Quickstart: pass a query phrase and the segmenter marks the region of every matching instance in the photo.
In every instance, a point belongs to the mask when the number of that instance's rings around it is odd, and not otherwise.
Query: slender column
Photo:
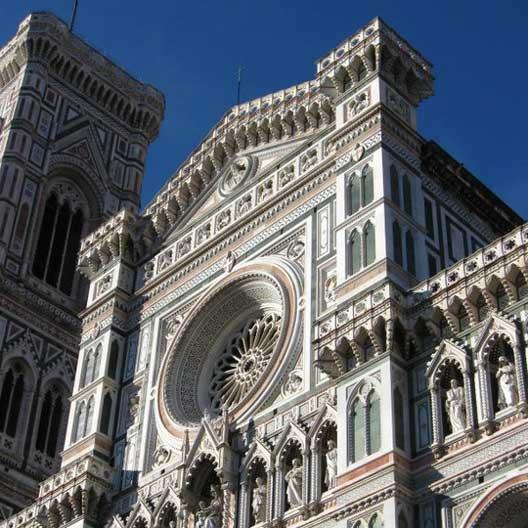
[[[267,488],[266,505],[266,522],[269,523],[273,518],[275,501],[274,496],[275,491],[274,486],[275,469],[272,465],[267,472],[267,480],[266,484]]]
[[[519,402],[525,405],[527,400],[526,389],[526,383],[523,366],[522,354],[521,349],[518,343],[513,346],[515,366],[516,378],[518,389]]]
[[[251,507],[249,499],[250,499],[250,485],[247,479],[241,483],[240,500],[240,528],[248,528],[250,520],[250,509]]]
[[[485,365],[483,360],[479,360],[477,365],[479,382],[479,386],[482,404],[482,409],[483,419],[486,423],[492,419],[492,404],[490,396],[489,386],[487,372]]]
[[[221,487],[222,491],[223,505],[223,519],[222,528],[235,528],[236,524],[236,500],[234,491],[230,482],[224,482]]]
[[[311,502],[316,503],[320,500],[321,496],[321,480],[322,458],[322,451],[320,443],[315,443],[311,450]]]
[[[463,371],[464,389],[465,398],[466,414],[466,428],[474,428],[475,426],[474,408],[472,400],[472,396],[471,377],[467,371]]]
[[[305,506],[309,504],[310,498],[310,465],[311,461],[309,448],[307,447],[303,453],[303,478],[302,501],[302,505]]]
[[[437,386],[431,387],[431,403],[432,411],[433,445],[439,446],[442,442],[443,438],[442,431],[442,423],[441,419],[442,415],[441,403],[440,399],[439,390]]]
[[[282,517],[284,513],[285,504],[284,495],[284,477],[282,468],[278,465],[275,469],[274,480],[274,513],[273,518],[278,519]]]

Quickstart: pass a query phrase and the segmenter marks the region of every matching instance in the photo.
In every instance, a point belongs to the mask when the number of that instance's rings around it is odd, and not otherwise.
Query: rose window
[[[205,415],[218,416],[225,410],[229,411],[230,418],[242,422],[249,419],[269,401],[274,401],[280,394],[281,388],[296,361],[302,346],[302,311],[297,309],[302,288],[302,271],[290,261],[279,257],[265,257],[256,262],[241,263],[208,288],[185,316],[170,342],[170,347],[162,361],[157,396],[158,417],[165,430],[177,435],[190,428],[199,427]]]
[[[223,407],[229,408],[241,402],[245,397],[258,382],[270,361],[279,338],[280,330],[280,316],[273,313],[264,315],[256,319],[251,319],[240,332],[230,339],[229,343],[225,348],[216,363],[213,371],[211,385],[209,392],[211,399],[211,408],[216,409]]]

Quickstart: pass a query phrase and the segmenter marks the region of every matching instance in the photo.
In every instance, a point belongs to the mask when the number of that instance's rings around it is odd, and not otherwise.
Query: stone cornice
[[[79,342],[81,327],[81,323],[79,319],[24,287],[19,285],[7,277],[0,275],[0,302],[6,311],[26,321],[30,321],[36,329],[44,334],[51,336],[71,349],[77,348]],[[37,319],[34,314],[41,314]]]
[[[82,91],[85,96],[131,128],[146,133],[151,141],[157,136],[164,111],[164,96],[152,86],[139,82],[121,68],[69,31],[67,25],[51,13],[40,12],[31,14],[22,21],[15,36],[0,52],[0,86],[7,84],[28,63],[45,64],[49,72],[59,77]]]
[[[526,265],[525,261],[528,244],[528,223],[518,227],[506,235],[495,240],[490,244],[478,250],[474,253],[419,284],[410,290],[409,306],[420,310],[422,303],[429,305],[437,305],[447,292],[454,296],[459,289],[468,287],[473,279],[480,280],[482,270],[489,270],[498,266],[503,266],[506,261],[521,260],[522,268]]]

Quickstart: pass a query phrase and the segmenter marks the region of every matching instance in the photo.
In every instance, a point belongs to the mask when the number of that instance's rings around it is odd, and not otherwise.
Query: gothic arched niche
[[[220,414],[222,409],[227,409],[233,419],[247,420],[264,402],[278,394],[287,371],[293,367],[299,343],[301,327],[301,316],[298,304],[302,291],[302,283],[297,265],[279,257],[267,257],[254,262],[241,264],[206,291],[182,323],[162,364],[158,394],[158,417],[166,430],[179,436],[185,428],[198,427],[203,416]]]

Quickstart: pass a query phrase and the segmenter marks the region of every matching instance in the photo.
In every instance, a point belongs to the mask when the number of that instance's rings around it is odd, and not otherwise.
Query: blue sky
[[[76,32],[138,78],[154,85],[165,93],[167,109],[160,136],[150,149],[142,203],[147,202],[236,99],[236,72],[238,64],[244,64],[242,99],[248,100],[312,78],[316,60],[375,16],[380,16],[433,63],[436,80],[435,96],[421,105],[419,112],[419,130],[422,135],[439,143],[524,217],[528,217],[528,146],[523,129],[528,117],[527,107],[526,28],[528,20],[528,2],[510,0],[479,2],[471,0],[445,0],[441,2],[373,0],[367,2],[294,0],[241,1],[227,0],[185,2],[173,0],[80,0]],[[68,21],[73,0],[17,0],[0,2],[0,41],[4,42],[14,34],[21,19],[31,11],[50,10]]]

